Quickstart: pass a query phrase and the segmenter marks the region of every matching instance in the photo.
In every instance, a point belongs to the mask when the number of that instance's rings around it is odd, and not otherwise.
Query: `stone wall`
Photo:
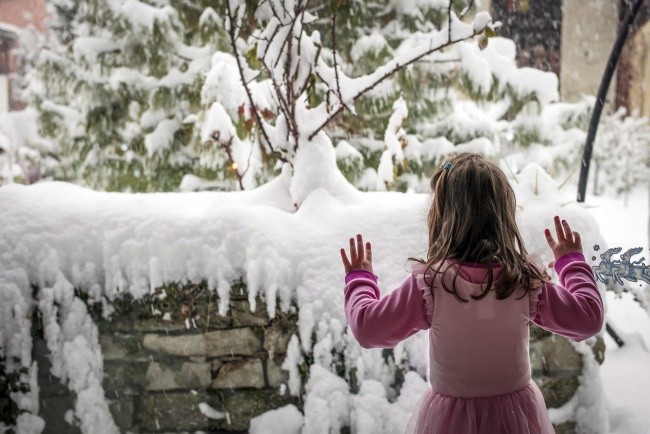
[[[576,392],[580,384],[579,377],[583,371],[583,357],[567,339],[531,325],[530,357],[533,379],[541,390],[548,408],[558,408],[569,402]],[[604,340],[598,337],[592,348],[592,352],[596,360],[600,365],[604,361],[605,347]],[[568,422],[555,426],[557,434],[568,434],[576,432],[575,422]]]
[[[297,332],[297,312],[294,306],[289,314],[277,311],[274,320],[268,317],[265,303],[258,298],[255,312],[251,312],[248,297],[240,285],[231,292],[230,309],[226,316],[218,315],[218,295],[200,286],[162,287],[165,298],[147,296],[142,300],[123,299],[115,304],[116,310],[109,319],[102,319],[98,309],[93,315],[98,325],[104,362],[104,389],[116,423],[122,432],[168,432],[197,431],[235,433],[246,432],[251,418],[268,410],[292,404],[302,409],[302,404],[297,397],[290,396],[286,386],[287,372],[281,368],[291,336]],[[36,338],[35,355],[40,362],[41,414],[46,420],[46,433],[73,432],[63,419],[66,411],[72,408],[72,400],[56,379],[47,374],[48,369],[45,342]],[[215,410],[228,414],[224,419],[210,419],[199,410],[199,403],[206,403]],[[171,313],[171,319],[163,319],[165,311]]]
[[[236,286],[231,293],[230,309],[225,317],[217,313],[218,297],[203,286],[167,286],[156,293],[165,295],[147,296],[142,300],[122,299],[115,305],[116,311],[109,319],[103,319],[97,309],[93,314],[98,325],[104,360],[104,387],[115,421],[122,432],[165,432],[202,431],[214,433],[243,433],[247,431],[250,419],[268,410],[292,404],[303,410],[303,404],[299,398],[290,395],[286,386],[287,372],[281,368],[291,336],[297,333],[297,311],[294,305],[289,313],[277,312],[276,318],[270,319],[266,312],[266,305],[258,298],[255,312],[251,312],[243,285]],[[534,379],[542,391],[549,407],[557,408],[567,403],[576,392],[583,368],[582,355],[565,339],[531,326],[530,354]],[[73,397],[49,374],[46,345],[36,330],[34,352],[39,365],[39,384],[41,392],[41,415],[47,421],[45,433],[76,432],[65,420],[66,414],[73,406]],[[226,418],[210,419],[199,410],[199,403],[205,403],[217,411],[228,413]],[[605,343],[600,338],[593,348],[596,359],[602,364]],[[569,422],[557,427],[557,433],[573,433],[576,425]],[[162,318],[167,311],[172,318]],[[387,356],[392,355],[392,350],[385,350]],[[354,390],[354,377],[350,383]]]

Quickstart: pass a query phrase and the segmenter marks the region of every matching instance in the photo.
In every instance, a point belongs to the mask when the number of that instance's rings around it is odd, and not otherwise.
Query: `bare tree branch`
[[[241,80],[245,90],[252,110],[259,128],[265,140],[266,144],[273,153],[275,151],[266,131],[262,120],[255,104],[245,76],[239,52],[236,45],[236,41],[232,11],[230,5],[230,0],[226,0],[228,20],[229,22],[228,31],[232,48],[237,62]]]
[[[452,0],[449,0],[448,9],[447,7],[448,23],[448,41],[451,41],[452,37],[451,31],[452,15]]]
[[[351,100],[355,101],[366,93],[371,90],[381,82],[394,74],[403,68],[434,52],[439,51],[455,43],[470,39],[481,33],[474,30],[472,34],[466,37],[451,41],[451,40],[438,46],[428,50],[403,63],[396,63],[394,67],[382,75],[373,82],[357,93]],[[333,111],[327,119],[308,136],[308,140],[312,140],[316,135],[320,131],[335,117],[346,108],[341,105]]]
[[[469,11],[473,8],[474,4],[474,0],[470,0],[468,4],[461,12],[459,16],[460,19],[463,19]]]
[[[231,167],[234,171],[237,178],[241,190],[245,190],[243,183],[243,175],[239,173],[237,165],[232,154],[232,149],[231,149],[234,136],[230,138],[227,142],[220,142],[220,134],[217,130],[217,132],[213,132],[210,136],[213,141],[220,144],[220,145],[225,151],[228,157]]]

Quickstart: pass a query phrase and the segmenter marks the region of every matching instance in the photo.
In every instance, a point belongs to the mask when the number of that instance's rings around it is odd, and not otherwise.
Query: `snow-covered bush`
[[[217,13],[206,4],[198,11],[195,2],[181,2],[175,7],[166,2],[130,0],[108,1],[51,1],[51,18],[48,37],[43,38],[37,54],[29,59],[23,97],[40,112],[40,131],[57,145],[55,177],[101,189],[146,191],[176,189],[180,183],[183,174],[195,170],[197,155],[193,145],[197,141],[189,115],[201,110],[200,95],[205,73],[210,67],[210,57],[217,48],[223,48],[223,22]]]
[[[24,110],[4,113],[0,113],[0,184],[17,183],[29,184],[48,177],[56,164],[56,150],[52,143],[38,134],[38,118],[36,110],[28,108]]]
[[[631,189],[639,185],[646,185],[650,180],[650,125],[647,118],[633,115],[627,117],[625,108],[620,108],[617,112],[605,117],[601,123],[594,145],[593,162],[593,190],[594,194],[601,194],[606,187],[611,188],[618,194],[624,194],[624,205],[627,206],[629,193]]]

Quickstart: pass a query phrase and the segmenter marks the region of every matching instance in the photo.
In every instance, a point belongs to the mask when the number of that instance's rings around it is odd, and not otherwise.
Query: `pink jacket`
[[[401,341],[421,330],[428,330],[430,326],[424,294],[417,284],[415,274],[411,274],[399,287],[389,294],[381,298],[376,276],[372,273],[364,270],[354,270],[345,276],[345,312],[351,331],[363,348],[393,348]],[[594,335],[601,331],[604,321],[604,306],[591,268],[586,262],[582,253],[566,253],[554,263],[561,285],[547,283],[541,291],[530,292],[530,320],[544,329],[577,341],[581,341]]]

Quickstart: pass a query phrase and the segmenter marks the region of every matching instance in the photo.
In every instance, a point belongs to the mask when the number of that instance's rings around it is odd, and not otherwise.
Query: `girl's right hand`
[[[548,243],[554,254],[555,260],[559,259],[562,256],[567,253],[575,252],[582,253],[581,241],[579,233],[576,231],[571,231],[568,223],[566,220],[562,220],[561,225],[559,216],[555,216],[554,220],[558,241],[556,242],[553,238],[549,229],[545,227],[545,235]],[[552,268],[554,264],[554,261],[548,266]]]

